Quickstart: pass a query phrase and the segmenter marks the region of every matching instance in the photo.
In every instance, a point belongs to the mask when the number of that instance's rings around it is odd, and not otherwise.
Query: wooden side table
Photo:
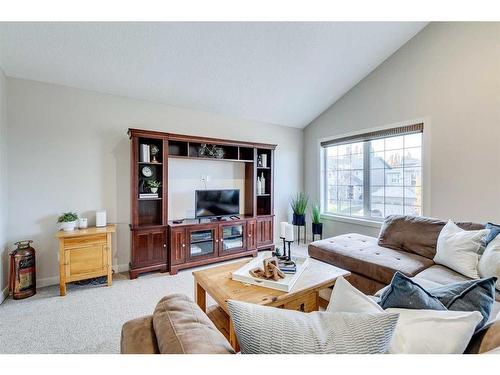
[[[61,231],[57,232],[55,236],[59,241],[60,288],[60,296],[66,295],[66,283],[103,276],[107,276],[107,285],[112,286],[112,235],[116,230],[115,225],[111,224],[105,227],[99,228],[94,227],[67,232]]]

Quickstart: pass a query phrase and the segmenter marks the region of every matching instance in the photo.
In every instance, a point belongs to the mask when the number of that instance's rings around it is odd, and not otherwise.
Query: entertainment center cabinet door
[[[237,222],[233,222],[221,224],[219,226],[219,256],[244,251],[247,249],[247,236],[246,234],[247,230],[245,221],[239,221]]]
[[[166,240],[166,232],[164,227],[156,229],[147,229],[135,230],[132,235],[133,237],[131,266],[131,270],[139,268],[157,266],[161,266],[166,270],[168,255]]]
[[[179,227],[181,228],[170,228],[170,265],[177,265],[185,263],[186,257],[185,253],[186,245],[186,232],[185,228]]]
[[[218,233],[218,224],[198,224],[196,225],[186,227],[186,239],[185,254],[187,262],[191,262],[217,257],[218,253],[219,240]]]
[[[248,220],[247,223],[247,250],[252,250],[256,249],[257,245],[256,220]]]
[[[264,217],[257,217],[257,247],[261,248],[261,247],[269,245],[273,245],[273,226],[274,216],[266,216]]]

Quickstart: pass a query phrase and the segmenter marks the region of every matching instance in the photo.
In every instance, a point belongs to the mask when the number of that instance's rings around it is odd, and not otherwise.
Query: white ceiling
[[[301,128],[307,125],[425,26],[425,22],[293,23],[215,23],[0,23],[0,64],[7,76],[35,80],[169,104],[176,106],[219,113],[236,117]]]

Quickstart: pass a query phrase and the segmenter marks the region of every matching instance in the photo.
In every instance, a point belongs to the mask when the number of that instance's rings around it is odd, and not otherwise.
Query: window
[[[396,214],[422,215],[422,140],[423,124],[413,125],[333,140],[321,143],[324,158],[323,195],[323,213],[369,219],[382,220],[385,216]]]

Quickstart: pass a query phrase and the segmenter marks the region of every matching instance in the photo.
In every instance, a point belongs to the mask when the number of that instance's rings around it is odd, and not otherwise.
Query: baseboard
[[[7,287],[9,286],[5,287],[2,291],[0,295],[0,304],[3,303],[4,300],[8,297],[9,293],[9,287]]]
[[[37,278],[36,282],[37,286],[37,288],[45,287],[59,284],[59,276],[55,276],[53,277],[41,278]]]
[[[129,265],[128,263],[126,264],[117,265],[113,266],[114,271],[119,273],[124,272],[128,272],[129,270]]]

